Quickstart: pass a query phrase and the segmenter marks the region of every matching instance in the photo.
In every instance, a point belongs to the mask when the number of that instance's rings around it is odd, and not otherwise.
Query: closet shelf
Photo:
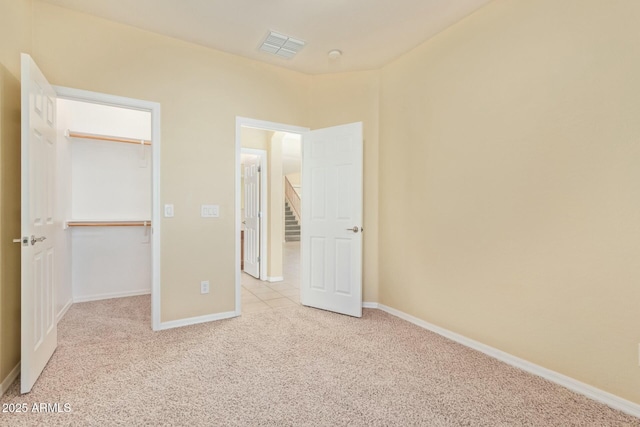
[[[68,130],[64,133],[67,137],[72,138],[91,139],[95,140],[116,142],[132,144],[143,145],[151,145],[151,140],[145,140],[122,137],[106,135],[94,134],[80,132]]]
[[[112,227],[135,226],[142,226],[146,227],[151,225],[151,221],[114,221],[110,220],[96,221],[68,221],[67,224],[68,227]]]

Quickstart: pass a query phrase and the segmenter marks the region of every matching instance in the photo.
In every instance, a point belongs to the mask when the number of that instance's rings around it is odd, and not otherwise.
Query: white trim
[[[279,276],[275,277],[267,276],[266,281],[271,282],[280,282],[284,280],[284,278],[283,276]]]
[[[164,330],[192,325],[214,321],[232,318],[239,315],[234,311],[230,312],[226,312],[213,314],[194,317],[165,322],[161,322],[158,330]]]
[[[266,150],[246,148],[241,147],[241,154],[243,153],[256,155],[260,157],[260,210],[261,214],[260,221],[260,263],[259,279],[266,280],[267,276],[268,256],[267,244],[268,240],[268,194],[267,154]],[[241,216],[241,208],[237,214]]]
[[[94,301],[110,299],[128,297],[144,295],[149,295],[152,291],[148,289],[144,289],[140,290],[130,291],[110,293],[98,294],[89,296],[75,297],[73,299],[73,303],[78,303]]]
[[[363,308],[375,309],[379,309],[379,303],[375,302],[363,302],[362,305]]]
[[[485,354],[522,370],[541,377],[594,400],[633,416],[640,417],[640,405],[572,378],[487,345],[430,323],[391,307],[376,303],[362,303],[374,305],[379,309],[456,342]]]
[[[18,363],[11,371],[7,376],[2,382],[0,385],[0,398],[5,393],[17,378],[20,373],[20,362],[18,362]]]
[[[107,94],[61,86],[52,85],[56,93],[59,98],[83,101],[100,104],[137,109],[145,111],[151,111],[153,106],[158,106],[161,105],[155,102]]]
[[[73,298],[70,298],[65,305],[60,311],[57,315],[57,318],[56,323],[59,323],[61,319],[62,319],[73,303]]]
[[[160,326],[161,296],[161,242],[160,234],[161,230],[160,177],[161,154],[161,108],[160,103],[130,98],[100,93],[59,86],[53,86],[59,98],[62,98],[147,111],[151,112],[152,130],[151,138],[152,164],[152,245],[152,265],[151,312],[152,330],[159,330]]]
[[[152,235],[152,278],[151,301],[151,317],[153,330],[158,330],[161,322],[161,224],[161,190],[160,186],[161,180],[161,111],[159,103],[154,103],[153,107],[151,111],[152,117],[152,225],[151,229]]]
[[[235,236],[235,308],[234,316],[240,315],[241,311],[241,281],[240,258],[241,205],[240,200],[240,172],[241,150],[241,128],[246,127],[301,134],[309,131],[309,128],[289,125],[273,122],[259,120],[237,116],[236,117],[235,148],[236,153],[235,162],[235,215],[236,219]]]
[[[241,127],[245,127],[254,128],[272,131],[278,131],[282,132],[291,133],[301,134],[309,131],[311,128],[273,122],[254,119],[238,116],[236,116],[236,131]],[[238,138],[235,139],[238,141]]]

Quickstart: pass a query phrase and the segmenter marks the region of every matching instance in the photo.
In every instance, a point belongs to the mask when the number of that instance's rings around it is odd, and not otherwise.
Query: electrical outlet
[[[208,294],[210,289],[210,285],[209,281],[201,281],[201,290],[200,288],[201,294]]]

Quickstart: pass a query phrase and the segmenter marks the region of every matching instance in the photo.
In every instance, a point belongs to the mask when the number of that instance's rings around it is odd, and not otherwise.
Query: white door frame
[[[235,269],[236,273],[235,278],[235,315],[241,316],[241,281],[240,260],[241,204],[240,196],[241,174],[241,128],[245,127],[261,129],[269,131],[276,131],[299,134],[302,134],[309,131],[309,128],[278,123],[236,116],[236,139],[235,143],[236,147],[236,174],[235,209],[236,213],[235,248]],[[260,265],[261,272],[260,275],[262,280],[267,277],[266,273],[267,263],[266,237],[264,240],[261,230],[261,257],[264,255],[265,262]],[[260,228],[266,232],[267,226],[266,218],[267,214],[266,206],[263,211],[263,221]],[[266,195],[266,182],[266,174],[261,176],[262,181],[261,186],[262,195]],[[301,165],[301,175],[304,171],[304,162]],[[266,172],[266,155],[264,167]],[[261,200],[261,210],[263,206]]]
[[[260,233],[259,237],[260,241],[260,263],[259,280],[267,280],[267,264],[268,260],[267,245],[268,230],[267,223],[268,212],[267,210],[268,204],[267,159],[267,151],[259,149],[245,148],[241,147],[241,153],[254,155],[260,157],[260,210],[261,214],[260,219]],[[241,215],[241,210],[239,210],[237,214]]]
[[[151,134],[152,170],[152,232],[151,236],[152,258],[151,314],[152,327],[153,331],[161,330],[160,313],[161,290],[160,283],[160,227],[161,223],[160,190],[160,128],[160,112],[161,108],[159,103],[112,95],[59,86],[53,86],[59,98],[140,110],[150,112],[152,130]]]

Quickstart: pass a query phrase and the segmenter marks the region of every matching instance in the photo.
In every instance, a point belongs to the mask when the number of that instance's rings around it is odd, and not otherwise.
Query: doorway
[[[302,233],[300,238],[298,291],[300,304],[356,317],[362,317],[363,173],[363,131],[362,121],[315,130],[240,117],[236,117],[236,291],[235,295],[236,315],[242,315],[243,296],[257,296],[255,291],[242,286],[241,257],[241,158],[242,134],[244,129],[265,130],[283,135],[287,133],[304,136],[301,152],[300,176],[304,194],[301,212]],[[272,172],[269,178],[276,183],[268,196],[270,208],[275,208],[278,219],[274,221],[272,213],[270,224],[272,231],[266,235],[269,242],[267,253],[271,266],[279,266],[274,261],[274,251],[282,256],[284,234],[284,183],[281,176]],[[265,282],[259,281],[250,285],[265,293],[274,291],[271,297],[289,305],[281,291],[285,289],[286,283],[265,286]],[[273,282],[284,279],[280,271],[267,268],[267,280]],[[282,144],[273,144],[273,135],[270,140],[272,148],[282,151]],[[271,162],[282,170],[282,159]],[[275,308],[278,304],[274,301],[268,305]],[[274,197],[274,192],[282,194],[281,198]],[[268,298],[258,298],[265,302]]]
[[[236,179],[237,232],[236,245],[236,314],[299,303],[300,246],[299,199],[296,213],[287,197],[301,192],[301,134],[309,130],[304,128],[238,117],[236,121]],[[250,206],[252,202],[246,198],[253,196],[248,186],[254,179],[246,174],[250,172],[247,164],[257,165],[255,155],[261,159],[260,178],[259,244],[247,237],[254,232],[250,223]],[[250,256],[259,250],[259,275],[249,273],[252,268]],[[247,309],[242,309],[244,300]]]
[[[151,329],[160,330],[160,104],[151,102],[63,87],[55,87],[60,111],[58,118],[58,140],[63,142],[58,151],[60,207],[57,214],[63,222],[58,245],[70,256],[59,260],[59,284],[71,284],[58,290],[58,300],[67,304],[58,315],[60,319],[71,303],[109,298],[151,294]],[[125,272],[126,277],[112,278],[117,271]],[[97,258],[107,262],[98,264],[90,261]],[[119,284],[117,290],[106,282]]]

